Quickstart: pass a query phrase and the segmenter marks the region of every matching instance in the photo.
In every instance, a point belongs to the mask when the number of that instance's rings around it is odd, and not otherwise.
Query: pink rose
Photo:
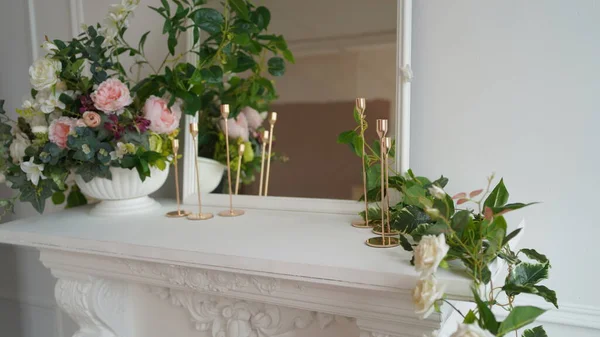
[[[122,109],[132,103],[132,99],[128,88],[119,80],[115,78],[110,78],[100,84],[98,88],[91,94],[91,98],[96,108],[106,113],[114,113],[118,115],[122,113]]]
[[[241,113],[244,114],[247,121],[248,126],[251,131],[256,131],[262,124],[264,120],[264,119],[257,110],[256,110],[251,107],[243,107],[245,108],[241,109]]]
[[[85,112],[84,112],[82,118],[85,125],[89,127],[96,127],[100,124],[101,120],[101,119],[98,113],[91,111],[87,111]]]
[[[167,100],[154,96],[150,96],[146,101],[143,109],[144,117],[150,121],[149,129],[157,133],[168,134],[172,132],[178,127],[182,112],[181,111],[180,104],[176,103],[169,109]]]
[[[65,117],[61,117],[52,121],[49,127],[49,140],[54,143],[61,148],[66,148],[68,136],[73,128],[77,125],[78,120],[74,118]]]
[[[227,120],[228,134],[230,138],[235,139],[240,138],[244,141],[248,141],[249,135],[248,121],[247,120],[245,114],[241,113],[235,118],[231,118]],[[223,118],[220,121],[220,126],[224,133],[225,128],[225,124]]]

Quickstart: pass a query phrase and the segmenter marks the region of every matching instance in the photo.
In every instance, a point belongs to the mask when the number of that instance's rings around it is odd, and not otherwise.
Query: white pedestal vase
[[[198,157],[198,161],[200,176],[200,192],[203,194],[207,194],[213,192],[218,186],[222,179],[224,173],[226,169],[226,166],[215,160],[207,158],[202,157]]]
[[[75,180],[84,195],[100,200],[90,212],[91,215],[100,216],[114,216],[144,213],[159,208],[160,204],[148,196],[150,194],[158,190],[165,182],[168,176],[169,166],[162,171],[155,167],[150,167],[151,175],[142,182],[136,169],[126,169],[115,167],[110,168],[112,176],[111,180],[103,178],[95,178],[86,183],[81,176],[76,175]]]

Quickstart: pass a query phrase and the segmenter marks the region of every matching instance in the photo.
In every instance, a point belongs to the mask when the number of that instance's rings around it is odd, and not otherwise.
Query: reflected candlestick
[[[229,146],[229,138],[228,121],[230,109],[228,104],[222,104],[221,107],[221,115],[224,120],[225,130],[226,147],[227,169],[228,181],[229,197],[230,205],[229,210],[218,212],[219,216],[228,217],[234,217],[239,216],[244,214],[244,211],[240,210],[234,210],[232,202],[232,189],[231,168]]]
[[[200,178],[198,160],[198,146],[197,142],[198,130],[198,126],[195,122],[191,122],[189,126],[190,133],[193,138],[194,152],[195,158],[194,163],[195,161],[195,171],[197,187],[198,203],[198,213],[193,213],[188,215],[187,220],[207,220],[213,218],[213,213],[202,213],[201,195],[200,182]]]
[[[238,195],[240,182],[240,174],[241,170],[242,160],[245,150],[245,144],[241,143],[243,144],[239,144],[238,153],[238,165],[236,181],[235,194],[236,195]]]
[[[259,196],[263,196],[263,186],[265,161],[266,153],[266,146],[269,139],[270,138],[269,131],[265,130],[263,133],[262,147],[261,158],[261,169],[260,173],[259,192]]]
[[[274,136],[274,127],[277,120],[277,114],[276,112],[272,112],[269,119],[270,127],[270,132],[268,153],[267,160],[266,180],[264,192],[264,196],[268,195],[269,182],[270,174],[270,168],[272,149],[272,143]]]
[[[363,176],[363,193],[365,205],[365,220],[352,221],[352,226],[358,228],[371,228],[374,227],[370,224],[368,216],[369,206],[368,207],[367,188],[366,166],[365,157],[365,145],[364,140],[362,146],[361,164]],[[360,129],[361,137],[364,139],[366,120],[366,102],[365,98],[356,98],[356,109],[358,112],[360,120]]]
[[[178,161],[179,139],[173,139],[172,141],[173,159],[173,163],[175,174],[176,197],[177,205],[177,210],[166,213],[166,217],[183,217],[188,216],[191,212],[181,209],[180,196],[179,182],[178,173]]]

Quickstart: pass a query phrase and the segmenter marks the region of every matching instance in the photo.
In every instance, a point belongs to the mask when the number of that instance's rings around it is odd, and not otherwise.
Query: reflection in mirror
[[[273,156],[269,168],[267,156],[264,172],[269,170],[268,196],[277,196],[340,199],[358,199],[363,192],[360,160],[347,146],[336,143],[339,134],[356,126],[353,115],[356,97],[367,98],[366,120],[370,126],[365,136],[370,140],[376,139],[375,120],[385,118],[390,120],[390,134],[395,134],[396,88],[396,60],[397,2],[388,0],[326,0],[257,0],[256,6],[265,6],[270,12],[270,20],[266,34],[283,35],[295,62],[285,62],[285,73],[280,77],[269,57],[259,59],[271,75],[262,74],[275,82],[277,97],[266,98],[267,105],[256,104],[263,120],[261,129],[253,127],[258,116],[238,105],[238,117],[229,121],[230,130],[248,129],[250,146],[242,165],[242,183],[239,194],[258,195],[260,190],[262,148],[268,153],[269,146],[262,147],[262,129],[269,131],[270,127],[266,110],[279,113],[272,138]],[[245,78],[254,74],[247,70],[242,74],[224,74],[227,80],[231,78],[236,86],[236,77]],[[240,99],[239,94],[228,101],[228,97],[220,97],[223,103],[236,104]],[[207,151],[200,155],[224,162],[217,154]],[[214,193],[227,191],[224,179]],[[281,56],[290,61],[290,56],[284,47]],[[231,152],[235,162],[237,153]],[[200,128],[204,124],[200,117]],[[233,138],[241,136],[234,133]]]

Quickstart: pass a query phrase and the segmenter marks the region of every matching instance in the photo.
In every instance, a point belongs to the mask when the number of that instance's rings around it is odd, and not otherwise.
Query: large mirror
[[[365,135],[372,140],[376,139],[375,120],[382,118],[390,120],[390,135],[397,136],[402,113],[408,107],[399,103],[402,82],[398,80],[402,46],[405,41],[399,33],[402,27],[402,1],[380,0],[367,1],[353,0],[305,1],[283,0],[259,0],[254,3],[268,9],[268,34],[284,37],[289,54],[284,50],[285,71],[272,77],[270,56],[255,57],[257,62],[264,64],[263,75],[273,82],[276,94],[254,108],[236,107],[236,117],[228,121],[232,162],[232,185],[236,183],[237,159],[237,145],[245,143],[246,149],[243,155],[239,194],[258,195],[260,191],[261,160],[263,130],[269,130],[268,112],[277,112],[272,149],[273,153],[269,173],[268,196],[357,200],[362,194],[363,186],[360,160],[347,146],[336,143],[338,134],[356,127],[353,112],[356,97],[364,97],[367,101],[367,121],[371,126]],[[227,174],[223,170],[225,161],[223,136],[213,134],[213,143],[199,139],[202,192],[227,193]],[[188,198],[195,181],[190,160],[185,165],[184,197]],[[226,73],[224,79],[234,86],[254,73],[247,70],[240,73]],[[218,116],[218,111],[213,111],[210,119],[200,116],[200,130]],[[209,6],[222,11],[221,3],[208,1]],[[215,95],[214,99],[218,104],[229,99]],[[253,94],[249,88],[247,93],[237,92],[238,98]],[[193,141],[187,134],[186,145]],[[224,125],[220,122],[217,128],[221,131]],[[199,41],[207,41],[204,35]]]

